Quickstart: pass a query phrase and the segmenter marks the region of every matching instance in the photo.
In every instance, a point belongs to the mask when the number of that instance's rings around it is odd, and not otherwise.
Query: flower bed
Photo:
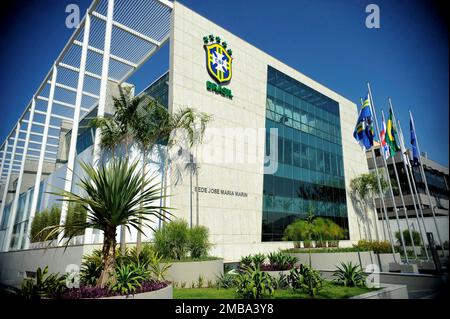
[[[126,295],[121,295],[120,293],[116,292],[109,288],[101,288],[86,286],[81,286],[78,288],[73,288],[65,290],[61,292],[53,292],[48,294],[48,297],[54,299],[93,299],[109,297],[119,297],[121,296],[126,297]],[[159,282],[154,280],[150,280],[143,282],[141,287],[137,288],[134,295],[148,292],[152,292],[160,290],[164,288],[168,287],[169,283],[163,281]]]

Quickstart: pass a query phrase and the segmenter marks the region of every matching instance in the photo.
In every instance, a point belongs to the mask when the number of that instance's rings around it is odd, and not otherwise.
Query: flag
[[[381,149],[385,159],[388,159],[390,155],[390,152],[388,144],[387,146],[385,135],[386,137],[386,126],[385,121],[384,114],[382,114],[382,128],[380,132],[381,140]]]
[[[400,125],[400,121],[398,121],[399,127],[399,133],[398,137],[399,137],[400,146],[403,158],[404,163],[409,166],[410,164],[408,158],[407,151],[404,142],[404,138],[402,130]]]
[[[368,95],[366,99],[363,103],[358,117],[358,118],[353,135],[356,140],[360,145],[364,151],[369,150],[373,145],[373,139],[374,133],[372,123],[372,116],[369,97]]]
[[[418,164],[419,162],[419,158],[420,158],[417,146],[416,136],[414,128],[414,125],[411,118],[410,119],[410,130],[411,142],[413,157],[413,162],[414,164]]]
[[[400,148],[398,144],[398,138],[397,131],[392,110],[392,108],[390,108],[388,121],[387,122],[386,139],[386,143],[389,147],[391,157],[395,156],[396,152],[400,151]]]

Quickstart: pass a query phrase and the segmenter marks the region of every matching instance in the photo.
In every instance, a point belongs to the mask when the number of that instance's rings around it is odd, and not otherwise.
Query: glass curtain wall
[[[310,210],[317,216],[329,217],[339,224],[343,228],[348,230],[348,225],[340,123],[339,104],[335,101],[269,66],[268,71],[266,114],[266,155],[270,149],[269,129],[274,128],[278,129],[278,170],[273,174],[264,174],[262,241],[277,241],[281,240],[286,227],[298,218],[306,218]]]

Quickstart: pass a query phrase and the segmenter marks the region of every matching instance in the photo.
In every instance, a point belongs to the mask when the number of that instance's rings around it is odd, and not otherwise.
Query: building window
[[[316,216],[325,216],[331,218],[343,228],[348,230],[348,225],[341,138],[340,130],[339,104],[333,100],[269,66],[268,71],[267,99],[266,108],[266,129],[278,128],[278,152],[279,170],[272,175],[264,174],[262,234],[262,241],[280,241],[287,226],[299,218],[305,218],[310,208]]]

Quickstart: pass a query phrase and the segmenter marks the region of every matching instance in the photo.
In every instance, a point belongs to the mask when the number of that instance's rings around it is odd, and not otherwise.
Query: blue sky
[[[428,152],[429,157],[448,166],[449,130],[449,92],[448,37],[447,22],[441,14],[446,9],[436,4],[432,6],[424,0],[369,0],[289,0],[276,2],[267,0],[229,0],[219,6],[217,1],[191,0],[181,0],[182,3],[259,48],[355,102],[367,93],[366,82],[371,82],[376,107],[387,111],[387,98],[392,98],[397,118],[401,120],[403,130],[408,132],[408,108],[413,111],[421,150]],[[1,105],[0,142],[7,136],[73,31],[65,27],[65,6],[70,3],[78,4],[83,13],[92,1],[82,0],[28,0],[20,1],[3,8],[0,23],[0,34],[2,41],[0,52],[1,82],[0,91],[3,103]],[[140,91],[167,68],[167,48],[130,79]],[[366,6],[375,2],[381,9],[381,29],[369,29],[365,28]]]

